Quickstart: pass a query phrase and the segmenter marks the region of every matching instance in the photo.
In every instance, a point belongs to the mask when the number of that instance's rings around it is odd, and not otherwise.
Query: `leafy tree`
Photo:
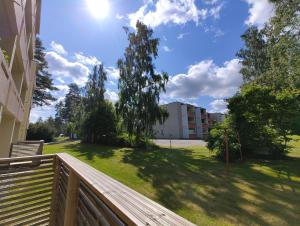
[[[269,57],[267,53],[267,42],[265,38],[264,32],[259,30],[257,27],[250,27],[241,37],[245,44],[245,48],[240,50],[236,55],[241,59],[242,59],[241,63],[243,66],[241,70],[241,73],[245,82],[260,81],[267,85],[269,81],[263,78],[264,73],[267,71],[270,66]]]
[[[105,86],[105,82],[107,79],[107,74],[102,64],[94,66],[92,73],[89,75],[89,79],[86,85],[85,89],[86,97],[82,98],[81,106],[77,108],[76,121],[79,129],[81,127],[81,136],[84,142],[92,143],[113,144],[116,138],[117,132],[117,127],[118,121],[114,107],[110,102],[104,100]]]
[[[93,111],[85,113],[87,114],[83,123],[81,135],[84,142],[93,143],[110,144],[114,144],[116,138],[117,132],[117,118],[116,113],[114,107],[111,102],[105,101],[99,101],[95,106],[97,107]]]
[[[42,44],[42,42],[37,36],[36,41],[35,55],[34,57],[37,63],[36,78],[36,86],[33,95],[33,104],[37,106],[50,105],[51,102],[56,100],[51,93],[51,91],[59,90],[54,86],[53,82],[53,78],[52,80],[51,75],[48,71],[48,64],[45,58],[45,49]]]
[[[294,89],[300,87],[300,16],[299,12],[300,8],[300,4],[299,0],[283,0],[281,1],[273,0],[275,7],[275,15],[265,26],[262,30],[259,30],[255,27],[251,27],[241,36],[245,43],[245,47],[238,52],[237,56],[240,57],[243,67],[241,72],[246,83],[250,81],[260,85],[272,86],[274,92],[279,92],[285,88]]]
[[[119,102],[116,104],[118,113],[122,116],[127,130],[130,136],[136,135],[135,136],[138,143],[145,137],[152,135],[152,128],[158,119],[161,123],[167,115],[166,111],[159,107],[159,102],[160,92],[165,90],[165,86],[168,80],[168,76],[166,72],[161,74],[156,71],[153,61],[158,57],[158,52],[157,48],[159,44],[159,40],[152,37],[154,31],[139,21],[136,24],[136,32],[129,32],[129,28],[125,28],[125,31],[128,36],[129,44],[125,51],[124,58],[118,60],[117,65],[120,71],[120,77],[118,85],[119,89]]]
[[[96,103],[100,101],[104,101],[105,86],[105,82],[107,79],[107,74],[102,63],[93,67],[93,72],[89,75],[89,79],[86,85],[86,90],[87,96],[86,100],[87,108],[90,110],[92,110]]]
[[[228,100],[228,107],[230,116],[232,119],[232,128],[236,130],[240,137],[241,147],[246,156],[263,155],[271,155],[274,157],[280,157],[285,151],[283,147],[278,129],[273,122],[276,115],[275,104],[276,106],[276,97],[272,93],[272,89],[269,87],[264,87],[250,84],[243,87],[240,93]]]
[[[224,160],[226,159],[225,152],[225,136],[227,136],[228,142],[229,160],[232,161],[238,159],[242,160],[242,154],[240,142],[239,137],[235,129],[234,128],[233,123],[231,117],[227,117],[223,123],[217,124],[210,130],[210,134],[207,141],[207,146],[209,150],[217,152],[216,153],[216,157],[219,159]]]
[[[80,89],[77,84],[73,83],[72,83],[70,84],[69,85],[69,90],[65,97],[65,103],[63,108],[61,109],[63,110],[61,113],[63,119],[66,123],[73,122],[74,120],[74,115],[77,107],[80,103],[81,99],[81,93]]]
[[[54,119],[50,118],[44,122],[41,118],[35,123],[30,123],[29,126],[27,133],[27,140],[44,140],[45,142],[49,142],[53,141],[55,132],[55,128],[53,127],[52,120]]]
[[[232,120],[231,129],[235,130],[240,136],[241,149],[249,156],[259,154],[267,154],[275,158],[281,157],[287,150],[287,144],[289,136],[294,129],[297,120],[300,114],[299,90],[300,86],[300,16],[299,12],[300,6],[300,2],[293,0],[286,0],[280,1],[274,0],[275,8],[275,16],[260,30],[255,27],[251,27],[241,36],[245,43],[245,47],[236,54],[241,59],[242,67],[241,72],[245,82],[240,92],[228,100],[229,116]]]

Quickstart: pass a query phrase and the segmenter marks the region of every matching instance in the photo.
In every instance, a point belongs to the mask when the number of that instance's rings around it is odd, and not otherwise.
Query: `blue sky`
[[[126,35],[122,27],[127,26],[134,30],[135,20],[141,20],[154,30],[154,37],[160,38],[159,57],[155,62],[157,71],[165,71],[169,73],[170,80],[167,86],[167,93],[162,95],[161,103],[176,101],[188,102],[206,108],[212,112],[225,112],[226,104],[223,100],[233,95],[238,89],[242,82],[239,72],[241,66],[236,56],[236,52],[244,46],[239,36],[251,25],[262,26],[273,14],[273,5],[266,0],[129,0],[44,0],[42,4],[41,29],[40,36],[47,50],[46,57],[49,64],[49,71],[53,76],[55,85],[61,90],[52,93],[61,101],[64,97],[69,83],[74,82],[81,86],[85,83],[92,65],[99,62],[103,62],[108,74],[106,98],[114,102],[118,99],[117,93],[118,71],[116,67],[116,61],[123,56],[124,50],[128,44]],[[54,108],[55,102],[51,105],[33,109],[29,120],[36,121],[39,117],[46,118],[55,114]]]

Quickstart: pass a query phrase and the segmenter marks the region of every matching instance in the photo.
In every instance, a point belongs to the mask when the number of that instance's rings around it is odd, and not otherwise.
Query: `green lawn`
[[[118,148],[81,144],[77,142],[70,142],[66,141],[58,144],[46,145],[44,153],[66,152],[80,159],[95,168],[109,175],[150,198],[160,203],[178,214],[199,225],[299,225],[300,219],[300,137],[292,137],[299,140],[290,143],[294,146],[287,160],[277,161],[248,161],[244,163],[231,164],[229,176],[227,178],[224,169],[224,164],[214,160],[208,150],[204,147],[183,149],[172,149],[162,148],[150,151],[138,150],[127,148]]]

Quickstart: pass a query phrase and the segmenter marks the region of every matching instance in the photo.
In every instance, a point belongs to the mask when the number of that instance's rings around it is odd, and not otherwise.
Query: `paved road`
[[[172,140],[171,143],[172,143],[172,147],[182,147],[199,146],[206,146],[206,142],[202,140]],[[153,140],[155,144],[159,145],[160,146],[170,146],[170,140],[164,139],[157,139]]]

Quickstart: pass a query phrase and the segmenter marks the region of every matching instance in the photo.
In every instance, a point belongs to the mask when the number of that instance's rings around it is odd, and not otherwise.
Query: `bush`
[[[46,142],[52,142],[54,138],[55,130],[55,129],[48,125],[48,123],[41,121],[36,122],[38,123],[30,123],[29,127],[27,131],[27,140],[43,140]]]

